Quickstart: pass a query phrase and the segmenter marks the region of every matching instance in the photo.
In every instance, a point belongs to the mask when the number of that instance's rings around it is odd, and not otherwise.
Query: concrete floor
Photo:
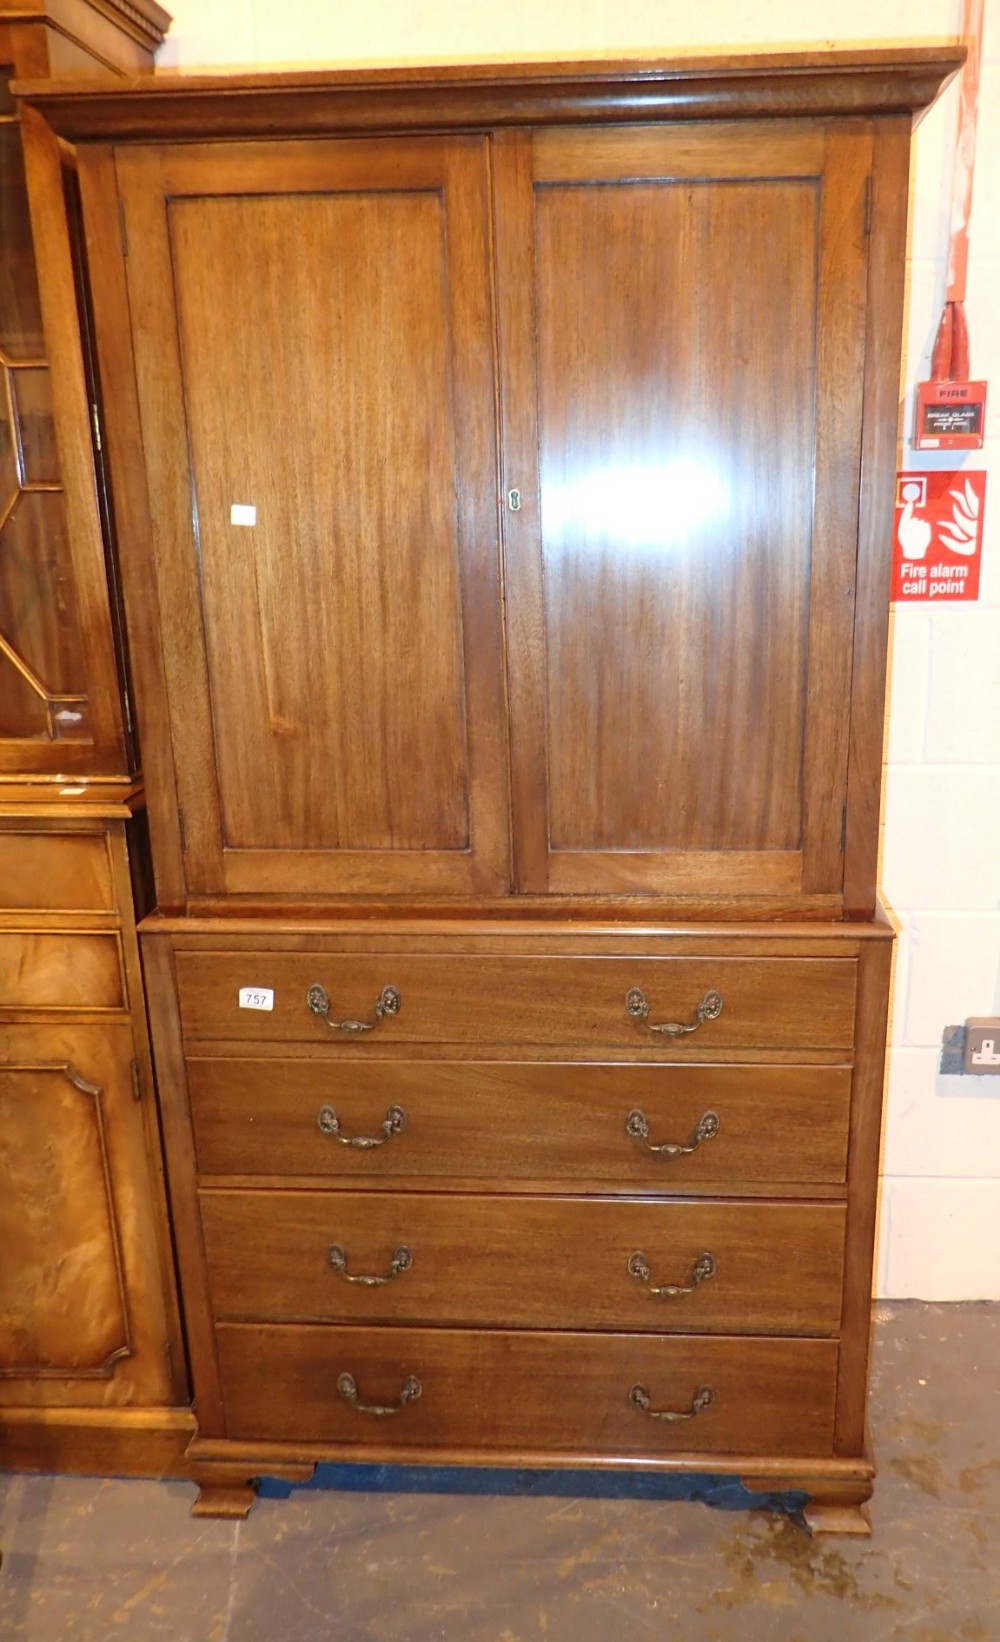
[[[676,1499],[677,1484],[579,1474],[392,1472],[379,1468],[326,1471],[323,1486],[287,1490],[272,1483],[245,1524],[197,1520],[187,1514],[195,1490],[187,1484],[0,1476],[0,1639],[9,1642],[385,1642],[632,1642],[754,1642],[1000,1642],[1000,1305],[882,1305],[877,1314],[872,1423],[880,1474],[872,1509],[873,1540],[811,1539],[783,1511],[750,1509],[732,1485],[699,1484],[700,1502]]]

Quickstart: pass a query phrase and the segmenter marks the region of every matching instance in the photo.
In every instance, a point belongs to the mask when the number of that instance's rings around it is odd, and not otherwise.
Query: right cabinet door
[[[525,892],[836,896],[842,889],[863,375],[871,131],[867,123],[797,121],[502,134],[496,141],[497,241],[505,509],[505,562],[516,886]]]

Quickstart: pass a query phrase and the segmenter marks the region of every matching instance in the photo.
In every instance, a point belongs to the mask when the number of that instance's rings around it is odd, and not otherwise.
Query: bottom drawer
[[[655,1458],[675,1453],[821,1455],[832,1451],[838,1347],[834,1341],[680,1337],[460,1330],[220,1324],[217,1333],[228,1438],[313,1442],[358,1451],[460,1450],[484,1455],[512,1450],[589,1457]],[[681,1418],[657,1418],[666,1411]]]

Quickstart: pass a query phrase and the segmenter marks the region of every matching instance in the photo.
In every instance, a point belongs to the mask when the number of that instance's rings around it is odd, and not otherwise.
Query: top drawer
[[[436,956],[389,953],[342,954],[251,951],[224,953],[181,951],[176,956],[182,1022],[187,1039],[300,1041],[318,1043],[530,1044],[635,1049],[639,1047],[778,1050],[804,1048],[847,1052],[853,1043],[856,961],[843,958],[793,958]],[[308,1006],[312,988],[322,988],[331,1022],[352,1021],[373,1027],[368,1031],[337,1030]],[[389,987],[398,999],[398,1009],[378,1012],[376,1005]],[[696,1029],[677,1035],[651,1030],[665,1022]],[[248,1008],[242,988],[258,995]]]

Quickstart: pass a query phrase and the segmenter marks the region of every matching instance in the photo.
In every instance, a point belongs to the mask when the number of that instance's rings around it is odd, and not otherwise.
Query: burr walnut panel
[[[105,835],[58,834],[20,830],[0,833],[0,907],[13,910],[52,910],[109,911],[114,909],[115,899],[110,856]]]
[[[25,932],[0,930],[0,1010],[109,1010],[126,1008],[125,985],[119,936],[112,934],[85,934],[69,932]]]
[[[4,1183],[0,1199],[0,1376],[77,1378],[111,1377],[117,1358],[129,1355],[130,1345],[114,1194],[109,1168],[105,1108],[108,1093],[68,1062],[0,1063],[0,1170]]]

